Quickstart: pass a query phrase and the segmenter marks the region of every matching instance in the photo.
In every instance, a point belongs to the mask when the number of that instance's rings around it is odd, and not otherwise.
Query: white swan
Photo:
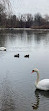
[[[6,48],[4,47],[0,47],[0,51],[6,51]]]
[[[36,67],[33,71],[32,69],[32,73],[35,72],[37,73],[37,78],[35,84],[36,88],[42,90],[49,90],[49,79],[44,79],[40,81],[39,80],[39,71]]]

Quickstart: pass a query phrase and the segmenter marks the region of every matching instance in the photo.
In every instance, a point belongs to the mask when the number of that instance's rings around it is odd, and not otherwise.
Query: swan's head
[[[33,74],[33,72],[37,72],[40,71],[36,68],[35,67],[32,71]]]

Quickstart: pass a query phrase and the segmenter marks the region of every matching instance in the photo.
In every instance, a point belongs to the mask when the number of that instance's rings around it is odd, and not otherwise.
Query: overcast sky
[[[49,0],[10,0],[11,2],[13,13],[17,15],[19,14],[23,14],[30,13],[33,15],[37,13],[37,12],[42,14],[43,15],[48,14],[49,16]]]

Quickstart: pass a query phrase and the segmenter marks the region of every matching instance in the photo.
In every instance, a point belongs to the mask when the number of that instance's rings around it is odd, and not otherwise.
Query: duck
[[[37,73],[37,78],[35,83],[36,89],[47,91],[49,90],[49,79],[47,79],[39,80],[39,75],[40,77],[39,70],[36,68],[35,67],[32,71],[32,73],[35,72]]]
[[[27,55],[23,56],[27,58],[28,57],[29,59],[29,54]]]
[[[19,59],[19,54],[15,54],[17,55],[14,55],[14,57],[18,57]]]
[[[0,51],[6,51],[6,48],[4,47],[0,47]]]

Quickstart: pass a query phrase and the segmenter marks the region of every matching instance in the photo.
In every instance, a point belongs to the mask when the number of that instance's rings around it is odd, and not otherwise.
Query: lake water
[[[0,47],[6,47],[7,51],[0,51],[0,110],[3,111],[31,111],[35,110],[40,111],[49,111],[49,90],[48,92],[42,91],[40,91],[36,90],[34,83],[35,83],[36,77],[36,73],[32,74],[31,75],[32,69],[36,68],[35,67],[39,69],[40,73],[40,79],[47,78],[49,78],[49,33],[47,32],[42,32],[42,33],[30,31],[20,31],[19,33],[19,31],[15,33],[0,33]],[[15,58],[14,55],[19,53],[20,55],[20,57],[19,58]],[[28,54],[29,54],[29,58],[24,58],[24,55]]]

